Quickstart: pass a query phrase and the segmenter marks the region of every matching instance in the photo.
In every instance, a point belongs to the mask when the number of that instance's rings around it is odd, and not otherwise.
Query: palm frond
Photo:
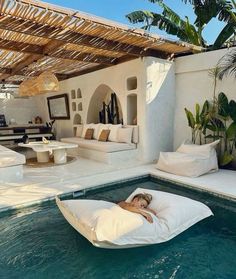
[[[222,30],[216,39],[212,47],[213,49],[217,49],[223,46],[225,42],[229,39],[235,34],[236,30],[236,25],[232,23],[228,23]]]
[[[144,23],[149,24],[149,23],[153,18],[154,16],[152,12],[146,11],[134,11],[134,12],[127,14],[126,17],[131,23]]]
[[[219,79],[221,79],[222,80],[224,76],[232,75],[233,76],[236,78],[236,50],[231,50],[231,51],[221,58],[217,65],[220,69],[219,73],[218,74]]]

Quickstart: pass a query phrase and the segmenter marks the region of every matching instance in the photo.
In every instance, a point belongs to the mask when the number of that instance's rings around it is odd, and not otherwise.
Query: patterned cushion
[[[85,136],[84,138],[88,140],[91,140],[93,137],[94,129],[90,128],[89,127],[86,131]]]
[[[98,141],[103,141],[103,142],[107,141],[110,133],[110,130],[108,129],[103,129],[100,134]]]

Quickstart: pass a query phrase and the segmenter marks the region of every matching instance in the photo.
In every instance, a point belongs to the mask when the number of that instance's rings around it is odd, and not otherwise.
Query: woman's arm
[[[145,210],[150,212],[156,216],[157,214],[155,211],[149,208],[145,208]]]
[[[144,217],[146,218],[149,223],[153,223],[153,221],[152,216],[148,213],[144,211],[143,211],[136,207],[131,205],[130,204],[123,201],[117,204],[122,208],[131,212],[140,214]]]

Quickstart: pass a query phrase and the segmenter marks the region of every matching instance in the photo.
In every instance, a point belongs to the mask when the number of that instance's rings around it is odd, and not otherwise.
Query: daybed
[[[137,156],[138,130],[138,126],[134,126],[128,125],[124,126],[120,125],[104,124],[87,124],[85,125],[78,125],[75,137],[65,138],[60,139],[63,142],[70,143],[74,143],[78,144],[78,148],[69,151],[71,153],[86,158],[107,163],[120,163],[126,161],[134,160]],[[107,141],[100,141],[98,140],[102,130],[109,130],[110,132],[109,136]],[[92,139],[85,139],[86,129],[92,129],[94,130]]]
[[[4,181],[6,180],[8,181],[14,179],[19,179],[23,177],[23,171],[22,173],[23,168],[23,164],[25,164],[26,160],[25,161],[25,156],[12,150],[0,145],[0,181]]]

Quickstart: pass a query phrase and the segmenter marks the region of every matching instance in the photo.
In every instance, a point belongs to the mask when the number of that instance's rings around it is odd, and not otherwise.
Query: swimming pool
[[[12,212],[1,214],[0,233],[0,278],[38,278],[42,279],[53,278],[79,278],[83,279],[112,278],[131,278],[186,279],[190,278],[197,279],[214,279],[218,278],[225,279],[236,279],[236,266],[235,262],[236,248],[236,207],[234,203],[213,197],[207,194],[190,190],[151,178],[146,178],[104,188],[87,191],[84,196],[79,198],[100,199],[112,201],[119,201],[124,199],[135,189],[139,187],[166,191],[186,196],[204,202],[211,208],[215,215],[200,222],[170,241],[165,243],[137,248],[121,250],[114,250],[100,249],[93,246],[67,223],[54,202],[50,202]]]

